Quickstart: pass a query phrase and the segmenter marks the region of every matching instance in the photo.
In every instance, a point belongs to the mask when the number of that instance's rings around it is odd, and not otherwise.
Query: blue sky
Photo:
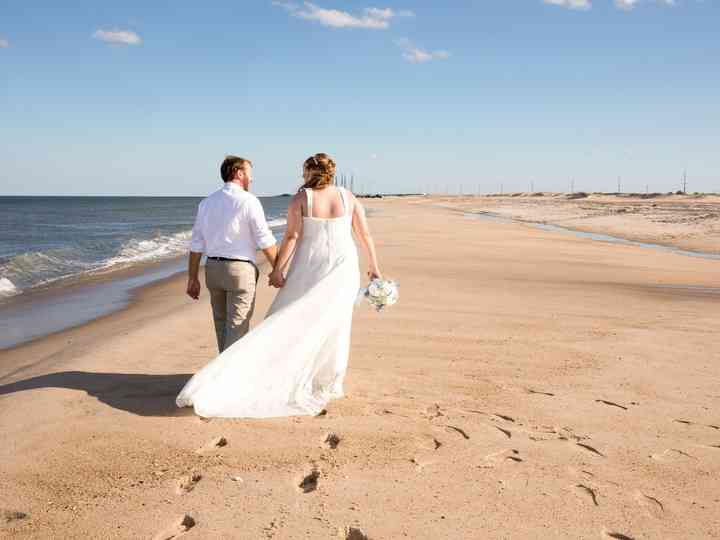
[[[573,178],[576,190],[615,190],[619,174],[624,192],[677,190],[683,170],[687,168],[690,191],[720,191],[720,5],[714,0],[502,0],[318,2],[139,0],[118,2],[5,0],[0,9],[0,194],[204,195],[219,185],[218,165],[227,152],[247,157],[255,161],[255,191],[263,195],[296,190],[303,159],[320,150],[335,156],[340,171],[356,176],[356,187],[385,192],[428,190],[477,192],[512,191],[567,190]]]

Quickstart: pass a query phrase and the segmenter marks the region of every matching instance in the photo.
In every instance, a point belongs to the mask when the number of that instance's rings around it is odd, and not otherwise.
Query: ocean
[[[0,197],[0,348],[28,340],[28,332],[14,327],[32,322],[34,326],[48,326],[40,322],[53,314],[47,312],[54,306],[60,310],[72,303],[69,297],[62,301],[62,290],[75,289],[84,282],[97,281],[98,275],[112,280],[113,275],[119,276],[113,290],[126,280],[128,287],[121,287],[126,300],[113,303],[112,310],[127,303],[128,289],[182,270],[185,264],[177,259],[187,253],[196,210],[201,197],[11,197]],[[272,231],[279,240],[285,228],[288,196],[260,197]],[[34,337],[83,322],[106,311],[100,298],[94,298],[94,309],[74,309],[87,314],[79,318],[66,313],[57,319],[67,320],[69,324],[53,324],[51,328],[32,332]],[[33,302],[28,302],[29,297],[47,303],[46,297],[55,299],[52,306],[43,306],[44,312],[34,321],[31,312],[37,314],[37,307],[28,312]],[[120,270],[143,267],[145,279],[137,276],[128,281]]]

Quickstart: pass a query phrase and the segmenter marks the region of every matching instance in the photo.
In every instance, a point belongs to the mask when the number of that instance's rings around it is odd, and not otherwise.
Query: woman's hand
[[[374,279],[382,279],[382,275],[379,269],[370,269],[368,272],[369,279],[372,281]]]
[[[278,288],[282,288],[285,283],[285,278],[282,273],[279,269],[272,271],[269,277],[269,285]]]

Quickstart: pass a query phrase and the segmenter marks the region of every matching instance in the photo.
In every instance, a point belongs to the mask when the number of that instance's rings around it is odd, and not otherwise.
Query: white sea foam
[[[9,279],[2,277],[4,278],[0,278],[0,297],[6,297],[13,296],[20,293],[20,291]]]
[[[188,252],[192,233],[190,229],[174,234],[158,235],[154,237],[141,239],[133,239],[126,242],[106,258],[99,260],[89,260],[88,254],[80,250],[68,249],[57,249],[44,252],[31,252],[18,255],[0,266],[0,276],[0,298],[9,297],[19,294],[24,290],[39,287],[45,287],[67,279],[77,279],[99,272],[106,272],[136,264],[158,261],[179,256]],[[287,223],[287,218],[273,216],[268,220],[268,224],[277,235]]]
[[[288,223],[286,218],[277,218],[275,219],[270,219],[268,222],[268,226],[271,228],[276,228],[284,226]]]
[[[140,240],[134,240],[127,242],[115,256],[105,261],[104,268],[120,265],[125,265],[140,262],[145,262],[167,258],[187,252],[191,235],[191,231],[184,231],[171,235],[163,235],[152,239]]]

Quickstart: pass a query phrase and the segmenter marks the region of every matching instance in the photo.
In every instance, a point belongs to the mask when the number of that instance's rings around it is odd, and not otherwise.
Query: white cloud
[[[142,38],[136,33],[132,31],[126,31],[116,30],[108,31],[100,29],[93,34],[93,38],[109,43],[123,45],[140,45],[142,42]]]
[[[586,11],[592,9],[592,0],[541,0],[545,4],[554,5],[573,10],[579,10]],[[642,3],[647,3],[652,2],[668,6],[676,6],[676,0],[614,0],[614,5],[619,9],[626,11],[630,11]]]
[[[434,60],[446,59],[450,57],[450,52],[442,50],[427,51],[418,47],[409,40],[407,39],[400,39],[395,42],[403,51],[402,57],[410,63],[422,63]]]
[[[7,39],[1,38],[0,39],[0,49],[9,47],[9,42]]]
[[[620,9],[625,10],[629,10],[634,9],[634,8],[638,2],[638,0],[615,0],[615,5]]]
[[[318,22],[322,25],[335,28],[388,29],[392,19],[398,17],[409,17],[414,16],[413,12],[407,10],[395,11],[390,8],[378,8],[374,7],[364,8],[359,14],[353,14],[349,12],[335,9],[326,9],[310,2],[305,2],[301,5],[281,0],[273,0],[272,4],[282,8],[295,17]]]
[[[628,11],[633,9],[643,0],[614,0],[615,6],[623,10]],[[668,6],[672,6],[676,5],[675,0],[653,0],[654,2],[662,4]]]
[[[563,7],[568,9],[577,10],[587,10],[591,9],[592,5],[591,0],[543,0],[543,3]]]

